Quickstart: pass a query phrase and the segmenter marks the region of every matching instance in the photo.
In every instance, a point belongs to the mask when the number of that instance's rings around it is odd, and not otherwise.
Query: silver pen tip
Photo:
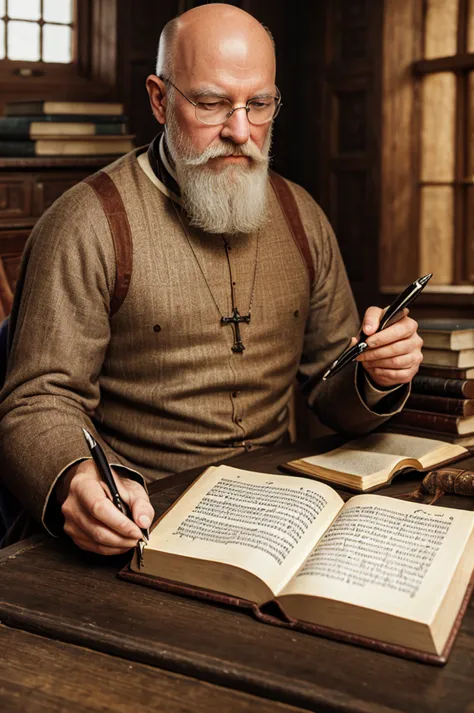
[[[433,273],[429,273],[429,274],[419,278],[418,282],[423,286],[430,280],[433,275]]]
[[[86,429],[82,428],[83,433],[87,443],[88,443],[89,447],[92,448],[96,446],[97,444],[92,436]]]

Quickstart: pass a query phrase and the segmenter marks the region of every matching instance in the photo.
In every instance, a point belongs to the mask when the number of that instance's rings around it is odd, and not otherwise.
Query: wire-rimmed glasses
[[[271,122],[278,114],[282,106],[281,97],[278,89],[278,96],[265,95],[252,98],[247,101],[246,105],[240,106],[234,108],[231,101],[227,98],[215,95],[211,95],[208,99],[194,102],[179,89],[174,83],[167,79],[162,79],[175,88],[188,102],[194,106],[195,110],[196,119],[205,124],[212,125],[217,125],[225,123],[236,111],[243,109],[246,111],[248,120],[252,125],[262,125]]]

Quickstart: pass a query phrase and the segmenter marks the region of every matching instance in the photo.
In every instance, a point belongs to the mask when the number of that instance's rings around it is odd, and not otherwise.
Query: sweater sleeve
[[[316,273],[310,296],[310,309],[306,326],[303,352],[299,367],[298,377],[309,404],[324,424],[337,431],[348,434],[362,434],[375,428],[403,407],[409,392],[409,387],[403,386],[371,400],[371,407],[366,403],[365,373],[361,364],[354,362],[326,381],[321,381],[324,372],[349,344],[352,337],[357,335],[360,330],[360,321],[336,238],[326,217],[321,209],[303,189],[293,185],[310,245]]]
[[[100,398],[100,373],[110,336],[109,306],[115,280],[115,255],[107,220],[90,186],[79,184],[62,196],[38,222],[29,239],[24,253],[16,297],[11,317],[13,335],[6,382],[0,396],[0,455],[4,482],[25,507],[47,527],[46,513],[52,511],[48,503],[57,479],[70,464],[90,456],[80,427],[88,428],[102,444],[110,462],[120,464],[121,460],[98,435],[91,420]]]

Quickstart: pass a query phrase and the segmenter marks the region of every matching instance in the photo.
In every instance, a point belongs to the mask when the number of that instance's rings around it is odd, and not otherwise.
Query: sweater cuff
[[[361,364],[356,364],[356,373],[355,377],[358,394],[365,406],[370,410],[380,415],[393,415],[402,409],[409,395],[411,389],[410,384],[401,384],[390,388],[378,387],[372,382]]]

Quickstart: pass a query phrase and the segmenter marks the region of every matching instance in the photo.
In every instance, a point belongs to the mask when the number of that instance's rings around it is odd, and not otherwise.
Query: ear
[[[166,84],[160,78],[155,75],[148,75],[146,82],[146,86],[153,114],[159,123],[164,125],[166,122],[166,107],[167,101],[166,97],[167,91]]]

